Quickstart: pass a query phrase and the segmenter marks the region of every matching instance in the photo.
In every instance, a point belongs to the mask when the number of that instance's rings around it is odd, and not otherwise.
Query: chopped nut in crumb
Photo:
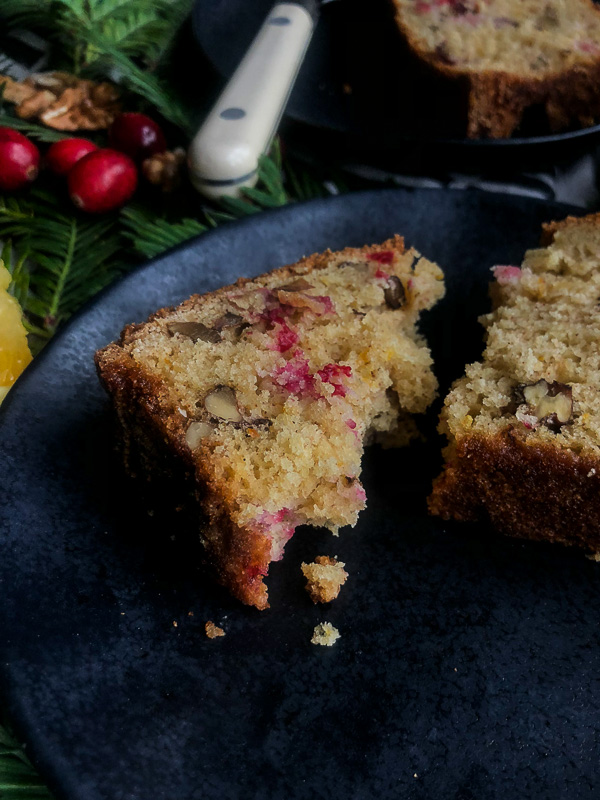
[[[320,623],[314,628],[313,635],[311,639],[311,643],[316,645],[331,646],[340,638],[340,634],[338,630],[328,622]]]
[[[349,576],[344,569],[345,564],[327,556],[318,556],[313,563],[302,563],[301,568],[307,582],[306,589],[314,603],[325,603],[330,602],[338,596],[341,587]]]
[[[205,624],[205,628],[206,636],[211,639],[222,637],[226,635],[224,630],[211,621],[207,621]]]

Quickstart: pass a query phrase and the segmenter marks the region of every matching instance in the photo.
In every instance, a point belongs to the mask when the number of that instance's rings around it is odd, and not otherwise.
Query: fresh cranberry
[[[95,151],[99,148],[94,143],[86,139],[78,138],[70,138],[61,140],[52,144],[46,155],[46,164],[51,171],[60,176],[65,176],[79,160],[90,153]]]
[[[24,135],[10,128],[0,127],[0,190],[7,191],[12,191],[22,188],[35,179],[39,171],[40,153],[36,146]]]
[[[82,210],[92,213],[103,213],[120,207],[130,199],[137,187],[137,170],[133,161],[125,154],[109,149],[98,149],[78,161],[68,174],[68,187],[71,200]]]
[[[136,161],[142,161],[157,153],[163,153],[167,148],[165,137],[159,125],[150,118],[143,114],[134,112],[128,112],[118,115],[109,129],[109,142],[112,147],[128,155]]]
[[[378,263],[388,265],[392,263],[394,258],[394,251],[378,251],[380,252],[375,252],[368,255],[367,258]]]

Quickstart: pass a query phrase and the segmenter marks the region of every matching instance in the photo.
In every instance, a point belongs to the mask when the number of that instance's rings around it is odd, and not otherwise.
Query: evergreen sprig
[[[140,206],[129,206],[121,212],[124,236],[131,242],[136,252],[147,258],[153,258],[176,246],[181,244],[205,231],[207,227],[195,219],[185,217],[173,222],[163,218],[158,218]]]
[[[64,132],[51,129],[35,122],[17,117],[4,108],[0,108],[0,124],[12,128],[37,141],[50,144],[51,143],[65,138]],[[86,138],[91,138],[87,135]]]
[[[0,796],[5,800],[52,800],[52,796],[39,777],[17,741],[7,728],[0,725]]]
[[[0,5],[0,22],[6,26],[27,25],[39,29],[54,42],[61,65],[78,75],[114,81],[142,99],[165,118],[189,134],[191,124],[187,113],[179,101],[172,87],[165,87],[160,73],[177,33],[193,4],[193,0],[1,0]]]
[[[124,269],[120,253],[122,241],[113,216],[97,219],[89,219],[75,213],[57,200],[56,195],[36,186],[25,198],[0,198],[0,237],[12,250],[6,264],[12,273],[13,292],[18,296],[24,311],[38,335],[50,337],[60,323],[66,319],[90,297],[113,280]],[[14,246],[15,258],[11,258]]]

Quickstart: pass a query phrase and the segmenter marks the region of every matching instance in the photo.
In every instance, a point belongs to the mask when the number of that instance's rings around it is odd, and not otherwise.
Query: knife
[[[208,198],[217,199],[222,196],[239,196],[241,188],[254,186],[257,182],[259,157],[267,152],[278,126],[315,27],[320,3],[315,0],[278,2],[273,6],[243,59],[201,127],[193,139],[188,150],[188,163],[191,181],[197,190]]]

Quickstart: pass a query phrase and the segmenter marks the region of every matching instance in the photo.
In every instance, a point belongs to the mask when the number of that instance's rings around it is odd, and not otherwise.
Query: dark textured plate
[[[429,424],[430,443],[402,452],[371,450],[364,461],[368,506],[356,527],[335,538],[323,530],[300,529],[269,578],[272,609],[262,612],[241,606],[207,582],[197,564],[196,542],[176,515],[148,517],[128,488],[111,456],[107,403],[95,376],[92,353],[117,335],[125,322],[144,319],[151,310],[246,275],[253,275],[317,250],[377,241],[397,232],[445,267],[449,296],[426,320],[444,386],[477,351],[482,335],[475,318],[486,306],[486,285],[491,264],[518,262],[525,248],[536,245],[541,221],[564,215],[566,209],[528,200],[484,194],[420,190],[364,193],[290,207],[224,226],[138,270],[105,293],[73,320],[27,371],[2,408],[0,672],[6,705],[32,756],[60,798],[82,800],[222,800],[226,798],[420,798],[463,800],[596,798],[600,751],[600,567],[570,551],[495,537],[484,527],[452,525],[427,517],[424,501],[439,463],[439,444]],[[332,607],[314,607],[303,592],[299,563],[320,553],[336,554],[348,565],[349,581]],[[315,623],[329,619],[343,636],[332,649],[309,644]],[[209,618],[227,629],[226,638],[209,641],[202,630]]]

